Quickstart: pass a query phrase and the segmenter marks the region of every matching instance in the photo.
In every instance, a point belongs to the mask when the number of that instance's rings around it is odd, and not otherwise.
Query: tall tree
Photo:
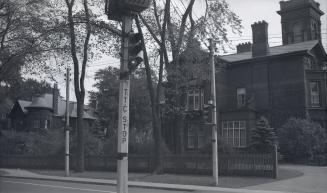
[[[67,6],[68,12],[68,18],[71,56],[73,61],[74,73],[74,86],[75,94],[77,101],[77,149],[78,147],[77,154],[77,171],[84,172],[84,155],[83,120],[84,107],[85,93],[85,89],[84,85],[85,73],[86,66],[88,59],[88,50],[91,33],[90,18],[90,11],[88,7],[88,0],[83,0],[83,12],[81,13],[85,18],[85,25],[83,27],[86,33],[84,39],[84,44],[82,50],[82,61],[80,62],[78,58],[78,52],[77,48],[78,40],[76,39],[77,33],[75,25],[73,12],[73,8],[75,4],[75,0],[65,0]]]
[[[144,52],[144,62],[147,75],[148,88],[151,101],[153,125],[155,135],[156,149],[155,173],[163,173],[161,147],[161,126],[159,117],[160,111],[159,104],[161,92],[161,87],[164,75],[165,74],[170,86],[165,89],[170,89],[171,97],[166,102],[166,106],[175,117],[180,117],[182,110],[178,97],[182,94],[179,90],[181,84],[185,82],[185,77],[180,64],[180,55],[185,49],[190,46],[193,39],[203,40],[210,37],[223,42],[228,42],[227,31],[229,27],[234,31],[240,33],[241,26],[241,22],[237,15],[231,11],[228,4],[224,0],[211,2],[205,0],[207,6],[205,15],[195,20],[193,16],[193,7],[196,0],[191,0],[186,3],[185,11],[180,15],[177,7],[170,0],[166,0],[163,6],[160,1],[153,0],[153,7],[139,17],[146,29],[145,34],[140,22],[137,20],[138,31],[144,34],[145,40],[155,42],[156,46],[152,43],[149,49],[153,52],[159,51],[160,60],[157,73],[158,79],[154,79],[151,75],[151,67],[156,66],[154,60],[151,66],[147,51]],[[148,44],[144,43],[144,49],[145,51]],[[156,84],[156,90],[153,88]]]
[[[70,55],[73,66],[74,87],[77,104],[77,171],[84,172],[84,155],[83,122],[83,118],[85,95],[85,87],[84,83],[87,65],[95,58],[98,53],[107,53],[106,49],[110,50],[110,46],[117,48],[119,44],[114,40],[118,40],[119,37],[114,35],[119,34],[119,31],[114,29],[108,24],[107,24],[100,19],[101,15],[96,13],[96,7],[103,5],[99,1],[93,1],[83,0],[79,1],[71,0],[65,0],[67,11],[68,35]],[[94,6],[92,10],[90,6]],[[112,43],[108,46],[108,42]]]

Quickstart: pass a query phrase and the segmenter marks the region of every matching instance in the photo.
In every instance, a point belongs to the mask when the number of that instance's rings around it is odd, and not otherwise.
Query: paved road
[[[101,185],[87,184],[76,183],[72,183],[53,181],[36,180],[26,179],[22,179],[6,178],[0,177],[0,193],[116,193],[116,186]],[[187,193],[182,191],[170,191],[166,190],[150,189],[135,188],[131,187],[133,188],[129,188],[129,192],[134,193],[150,193],[154,192],[159,193]]]
[[[288,165],[282,167],[286,167],[289,169],[300,171],[304,174],[300,176],[295,178],[294,178],[283,180],[273,182],[259,185],[246,187],[246,189],[257,190],[263,190],[282,191],[302,193],[327,193],[327,167],[306,166],[296,165]]]
[[[0,177],[0,193],[116,193],[116,186],[104,185],[85,184],[68,182],[51,181],[43,180],[24,179],[12,178]],[[159,189],[141,188],[129,187],[129,193],[192,193],[230,193],[232,192],[212,191],[187,191],[165,190]]]

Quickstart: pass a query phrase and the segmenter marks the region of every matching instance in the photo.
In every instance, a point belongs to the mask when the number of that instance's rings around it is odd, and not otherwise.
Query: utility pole
[[[105,12],[108,16],[108,19],[118,21],[122,21],[121,51],[120,81],[119,94],[118,135],[117,160],[117,193],[128,193],[128,148],[129,138],[128,140],[129,132],[129,109],[130,87],[130,75],[143,60],[142,47],[140,43],[141,39],[140,34],[135,34],[131,33],[132,29],[132,15],[136,15],[149,7],[151,2],[150,0],[141,0],[143,1],[135,0],[124,1],[118,0],[105,0]]]
[[[71,175],[69,173],[69,160],[70,156],[69,151],[69,136],[70,138],[69,131],[70,133],[69,126],[69,94],[70,76],[70,69],[71,68],[67,67],[66,78],[66,111],[65,113],[66,117],[65,134],[65,175],[67,176]]]
[[[131,15],[124,15],[122,22],[122,35],[123,33],[121,47],[122,53],[120,71],[120,78],[119,101],[119,109],[118,132],[118,145],[117,168],[117,193],[128,193],[128,151],[129,121],[129,111],[130,79],[130,75],[125,73],[128,72],[128,65],[129,59],[128,55],[129,47],[129,35],[131,31],[132,27],[132,19]]]
[[[215,48],[215,44],[214,40],[210,38],[209,40],[210,46],[210,55],[211,75],[211,99],[213,104],[212,113],[212,154],[213,168],[212,166],[213,171],[213,175],[216,187],[217,185],[218,187],[218,151],[217,132],[217,114],[216,95],[215,75],[215,63],[214,56]]]

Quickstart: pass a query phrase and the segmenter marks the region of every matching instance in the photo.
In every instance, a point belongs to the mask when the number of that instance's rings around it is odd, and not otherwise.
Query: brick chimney
[[[252,29],[253,39],[252,52],[252,56],[255,57],[264,56],[270,53],[269,52],[268,35],[268,24],[267,22],[263,20],[264,21],[255,22],[255,23],[251,25]]]
[[[247,43],[242,43],[237,45],[237,53],[250,52],[252,49],[252,43],[250,42],[245,42]]]
[[[58,105],[59,95],[59,91],[57,83],[54,84],[53,93],[53,112],[56,116],[58,113]]]

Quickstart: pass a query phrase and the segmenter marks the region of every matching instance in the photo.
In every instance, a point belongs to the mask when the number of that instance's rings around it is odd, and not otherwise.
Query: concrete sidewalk
[[[210,186],[183,185],[177,184],[158,183],[146,182],[129,181],[128,184],[131,187],[149,188],[154,189],[158,189],[188,191],[204,191],[215,192],[238,193],[290,193],[292,192],[277,191],[257,190],[253,190],[237,188],[225,188]],[[66,182],[83,183],[105,185],[109,185],[116,186],[116,180],[94,179],[89,178],[69,177],[52,176],[46,175],[42,175],[19,169],[0,169],[0,173],[1,177],[14,178],[32,179],[43,180],[57,181]]]

